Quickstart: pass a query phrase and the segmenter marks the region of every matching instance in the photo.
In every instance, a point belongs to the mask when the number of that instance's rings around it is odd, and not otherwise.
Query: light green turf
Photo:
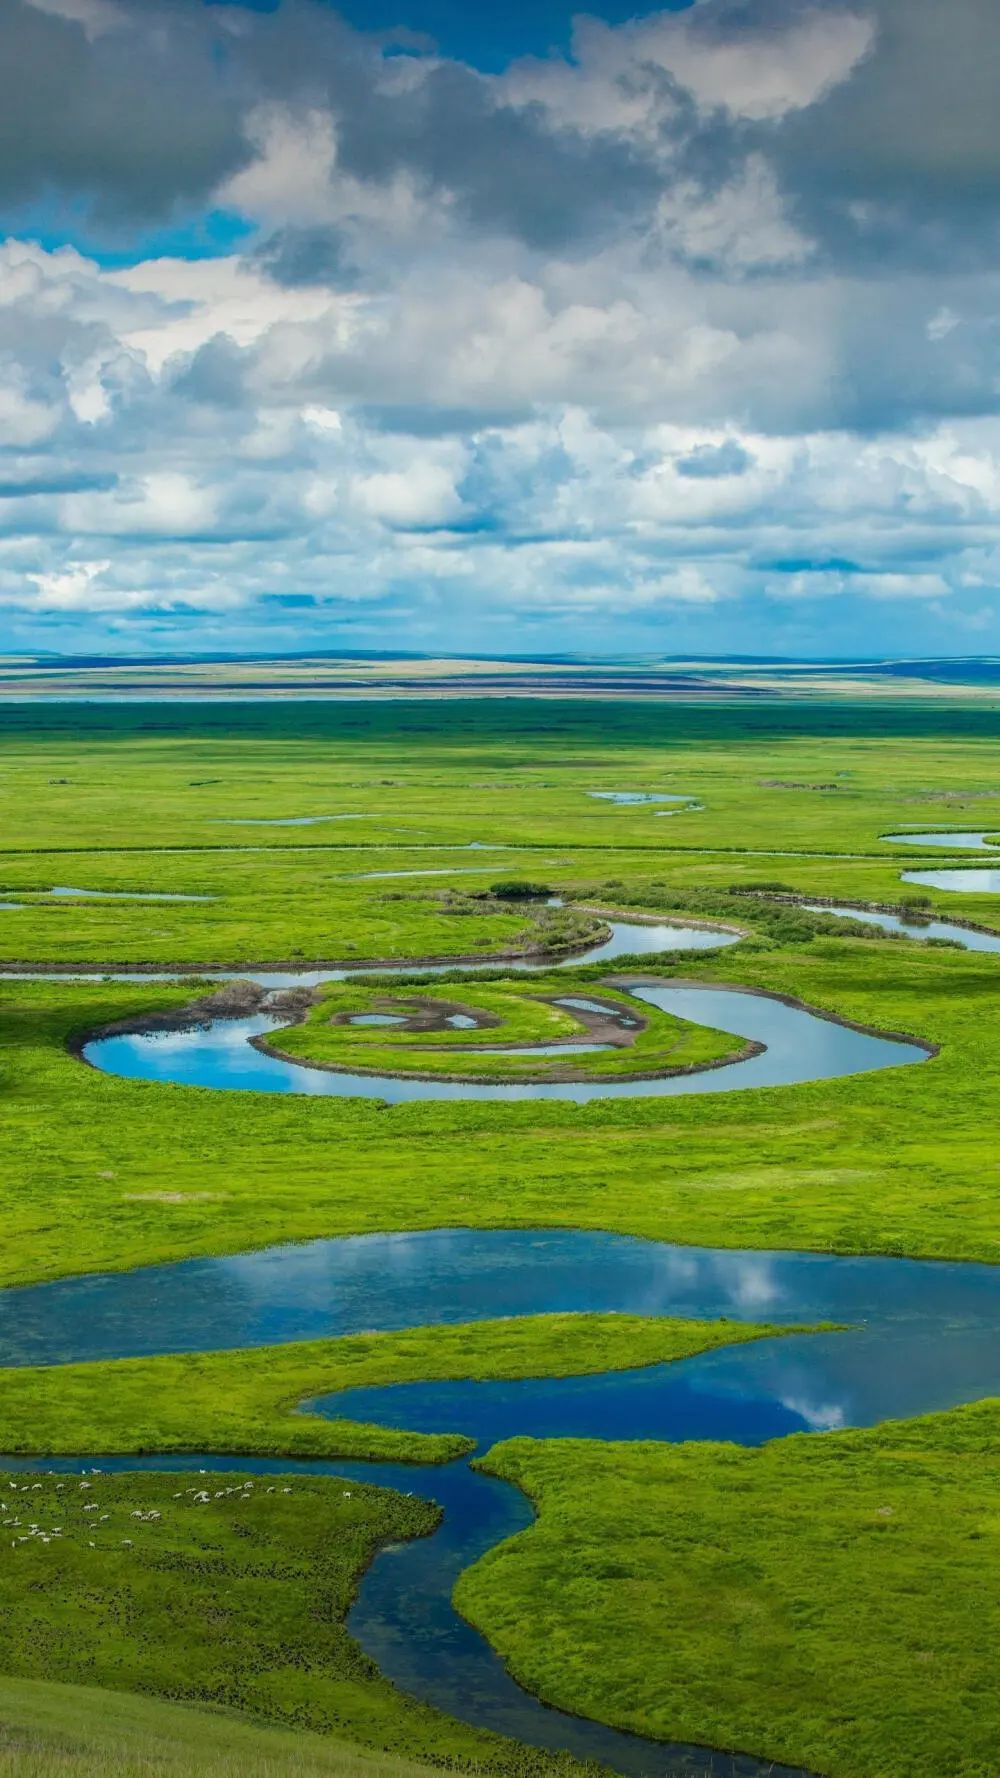
[[[336,1738],[271,1728],[227,1710],[196,1707],[92,1687],[0,1678],[0,1775],[4,1778],[430,1778],[437,1769],[397,1755],[377,1754]]]

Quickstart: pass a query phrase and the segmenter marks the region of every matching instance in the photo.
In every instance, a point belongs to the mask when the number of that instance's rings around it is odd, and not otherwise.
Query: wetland
[[[936,729],[936,713],[698,711],[92,712],[72,751],[54,718],[20,715],[4,735],[0,792],[11,799],[2,881],[21,908],[0,937],[7,1236],[0,1271],[0,1439],[12,1480],[24,1470],[109,1474],[109,1525],[130,1489],[155,1528],[113,1548],[96,1538],[135,1611],[148,1611],[162,1520],[175,1550],[178,1622],[203,1599],[196,1536],[172,1502],[202,1489],[220,1536],[226,1514],[263,1511],[286,1486],[330,1527],[353,1514],[359,1531],[338,1583],[338,1634],[298,1703],[290,1618],[281,1655],[266,1634],[266,1595],[252,1635],[205,1655],[238,1708],[270,1721],[505,1772],[546,1771],[562,1752],[625,1772],[979,1778],[992,1767],[999,1215],[989,1106],[1000,1080],[996,1017],[1000,908],[979,871],[914,874],[884,850],[938,801],[983,822],[995,736],[983,710]],[[43,1678],[62,1601],[94,1599],[94,1560],[78,1548],[68,1569],[39,1533],[3,1566],[11,1677]],[[157,1661],[112,1640],[97,1680],[171,1694],[170,1666],[182,1657],[165,1628]],[[306,1562],[305,1522],[277,1511],[269,1535],[288,1562]],[[274,831],[241,849],[210,836],[239,807]],[[287,807],[340,809],[367,821],[318,838]],[[37,900],[39,835],[61,862],[43,874],[94,893]],[[650,822],[665,777],[698,821]],[[89,1608],[100,1636],[113,1636],[113,1592]],[[35,795],[42,828],[18,832],[19,797]],[[252,756],[256,795],[248,808],[239,784]],[[157,837],[143,831],[144,801],[157,799]],[[258,1476],[262,1506],[245,1506],[246,1477]]]

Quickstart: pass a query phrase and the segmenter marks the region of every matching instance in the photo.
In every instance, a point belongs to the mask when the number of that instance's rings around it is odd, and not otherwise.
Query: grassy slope
[[[0,1678],[0,1775],[4,1778],[287,1778],[407,1778],[428,1778],[437,1769],[397,1755],[380,1755],[328,1737],[267,1727],[226,1710],[195,1707],[93,1687]]]
[[[471,1448],[465,1437],[401,1432],[297,1413],[301,1400],[351,1388],[414,1380],[573,1375],[659,1363],[792,1330],[723,1320],[712,1323],[618,1315],[556,1314],[226,1352],[65,1366],[0,1369],[0,1452],[50,1455],[210,1451],[216,1453],[359,1457],[398,1461],[443,1461]]]
[[[864,1431],[790,1437],[751,1451],[724,1444],[652,1445],[512,1441],[491,1452],[486,1467],[519,1483],[541,1506],[537,1524],[484,1558],[458,1582],[457,1603],[492,1639],[523,1683],[556,1704],[641,1731],[738,1748],[841,1778],[994,1778],[1000,1744],[1000,1402]]]

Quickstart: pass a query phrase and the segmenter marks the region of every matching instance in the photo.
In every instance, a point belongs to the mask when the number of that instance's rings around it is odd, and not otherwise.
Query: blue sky
[[[363,647],[498,653],[562,650],[809,654],[963,654],[1000,651],[1000,135],[1000,30],[992,0],[704,0],[665,10],[606,0],[588,15],[551,0],[483,6],[451,0],[262,0],[243,6],[188,0],[4,0],[0,35],[0,647],[126,652]]]

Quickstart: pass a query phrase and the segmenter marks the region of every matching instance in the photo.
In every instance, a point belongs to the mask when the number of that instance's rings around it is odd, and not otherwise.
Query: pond
[[[113,891],[60,885],[42,890],[23,890],[19,892],[56,899],[87,899],[110,901],[174,902],[202,903],[212,901],[216,897],[204,895],[169,892],[145,891]],[[0,902],[0,908],[25,907],[26,903]]]
[[[881,839],[885,843],[944,848],[950,850],[987,850],[1000,848],[1000,833],[990,837],[992,829],[972,831],[911,831],[881,835]]]
[[[907,883],[962,893],[1000,893],[1000,868],[994,869],[969,867],[965,868],[918,870],[901,872],[901,880]]]
[[[683,795],[672,793],[608,791],[590,791],[586,793],[593,798],[611,802],[618,805],[639,805],[663,802],[683,804],[694,802],[696,799],[690,795]]]

